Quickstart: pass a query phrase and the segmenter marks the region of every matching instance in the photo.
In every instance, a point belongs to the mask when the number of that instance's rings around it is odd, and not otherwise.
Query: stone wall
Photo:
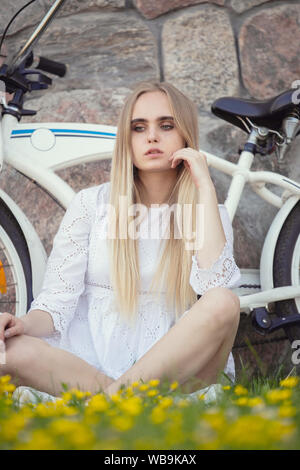
[[[300,1],[226,0],[152,0],[67,0],[64,7],[36,47],[36,53],[68,64],[68,72],[65,78],[55,78],[52,87],[44,93],[37,92],[27,97],[26,108],[39,110],[33,121],[64,121],[100,123],[116,125],[118,114],[125,98],[137,81],[153,78],[170,81],[193,99],[199,109],[199,129],[202,149],[234,162],[238,160],[238,151],[245,139],[245,134],[213,116],[209,108],[216,98],[225,95],[262,99],[271,97],[291,87],[293,81],[300,78],[299,44],[300,40]],[[235,238],[235,253],[237,264],[242,268],[258,268],[263,241],[276,209],[263,201],[246,187],[233,223]],[[19,204],[33,223],[49,253],[63,212],[44,192],[7,165],[1,176],[1,185]],[[242,318],[234,350],[237,365],[240,369],[240,357],[253,368],[256,362],[243,337],[247,335],[253,343],[263,343],[255,346],[257,354],[270,367],[276,370],[290,349],[286,341],[280,340],[281,332],[271,336],[275,341],[270,344],[252,331],[249,318]],[[39,0],[21,13],[11,28],[6,44],[9,53],[14,52],[29,35],[52,1]],[[109,180],[110,160],[76,166],[58,173],[76,190]],[[300,166],[297,157],[299,143],[295,142],[280,165],[275,155],[254,158],[253,170],[275,171],[300,180]],[[25,4],[26,0],[1,0],[0,32],[18,8]],[[228,176],[211,169],[220,204],[225,200],[230,180]]]

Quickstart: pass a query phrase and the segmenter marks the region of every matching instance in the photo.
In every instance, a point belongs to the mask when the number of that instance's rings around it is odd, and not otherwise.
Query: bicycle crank
[[[265,307],[261,307],[257,308],[254,308],[251,314],[251,319],[253,328],[260,334],[265,335],[274,332],[275,330],[300,323],[300,314],[293,314],[286,317],[270,317],[269,313]]]

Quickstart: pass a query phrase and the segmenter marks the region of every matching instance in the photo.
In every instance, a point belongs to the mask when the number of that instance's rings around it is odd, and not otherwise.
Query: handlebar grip
[[[48,59],[44,57],[39,57],[39,62],[37,68],[46,72],[62,77],[65,75],[67,68],[66,64],[61,63]]]

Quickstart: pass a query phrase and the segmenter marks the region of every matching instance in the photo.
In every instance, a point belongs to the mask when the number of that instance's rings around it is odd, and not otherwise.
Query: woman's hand
[[[7,312],[3,312],[5,313],[0,314],[0,340],[4,341],[6,339],[16,335],[20,335],[25,333],[25,325],[23,321],[19,318]]]
[[[207,162],[207,158],[205,154],[194,149],[190,148],[182,148],[172,154],[168,160],[172,162],[171,164],[171,168],[174,168],[178,165],[183,161],[186,168],[189,169],[192,178],[195,184],[198,189],[203,185],[208,183],[213,184],[211,179]]]

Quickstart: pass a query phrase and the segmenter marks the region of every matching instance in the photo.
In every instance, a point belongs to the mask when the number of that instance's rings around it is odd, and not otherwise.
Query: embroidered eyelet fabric
[[[139,246],[141,289],[138,296],[138,317],[134,326],[130,326],[121,317],[114,304],[114,293],[110,282],[108,250],[106,242],[110,182],[78,191],[71,202],[63,218],[58,231],[54,238],[53,245],[47,264],[41,291],[31,304],[29,312],[35,309],[40,309],[50,313],[54,324],[54,334],[42,338],[51,345],[69,351],[91,364],[113,379],[117,379],[147,352],[175,323],[175,315],[166,305],[163,290],[157,298],[147,292],[160,259],[160,239],[139,238]],[[222,254],[209,270],[200,269],[194,256],[190,277],[190,283],[196,294],[202,294],[211,287],[218,286],[234,287],[240,277],[240,272],[235,263],[232,251],[233,241],[232,226],[225,206],[218,205],[227,241]],[[235,374],[232,353],[230,353],[225,372],[233,378]],[[150,209],[151,224],[164,212],[161,208]],[[147,227],[141,223],[141,231]]]

